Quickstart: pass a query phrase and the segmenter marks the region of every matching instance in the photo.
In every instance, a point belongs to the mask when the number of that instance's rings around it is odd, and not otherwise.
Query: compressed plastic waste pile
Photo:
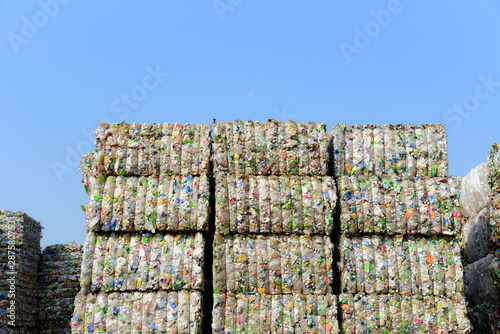
[[[452,298],[428,295],[424,296],[393,294],[368,295],[362,294],[342,294],[339,298],[344,333],[469,333],[470,327],[465,302],[460,295],[457,299]]]
[[[139,333],[143,334],[162,333],[173,333],[196,334],[202,332],[203,297],[201,291],[170,291],[161,290],[144,292],[114,292],[110,293],[104,292],[85,294],[81,292],[75,298],[75,309],[72,321],[73,333]]]
[[[211,126],[207,124],[196,125],[191,123],[183,125],[178,123],[145,123],[141,124],[136,122],[129,124],[125,122],[109,124],[105,122],[101,122],[95,134],[95,151],[86,156],[90,168],[96,170],[97,174],[104,173],[109,175],[136,176],[145,176],[162,174],[169,175],[206,175],[209,171],[209,165],[211,141]],[[83,175],[87,173],[86,169],[83,169]]]
[[[447,141],[443,124],[407,125],[352,125],[338,124],[330,130],[330,173],[335,174],[340,196],[340,288],[341,292],[339,309],[342,319],[342,329],[344,333],[438,333],[447,332],[465,333],[470,330],[463,291],[463,270],[459,242],[463,224],[460,209],[460,196],[461,178],[448,177]]]
[[[211,145],[211,127],[207,125],[128,123],[118,124],[100,123],[96,133],[96,151],[84,155],[81,165],[84,186],[89,196],[89,201],[85,207],[88,234],[83,249],[81,272],[81,290],[75,301],[75,309],[72,320],[72,333],[165,333],[201,333],[203,322],[203,297],[201,291],[204,287],[205,236],[198,231],[208,232],[209,210],[209,173]]]
[[[213,284],[212,333],[289,333],[298,332],[321,333],[339,333],[337,314],[337,297],[333,293],[333,245],[331,239],[334,224],[333,217],[337,199],[335,183],[332,177],[325,176],[327,164],[327,141],[326,126],[322,123],[298,123],[291,121],[285,123],[272,120],[266,122],[236,121],[227,123],[219,122],[214,124],[214,153],[216,228],[213,244]]]
[[[86,206],[87,228],[94,231],[199,231],[208,230],[209,196],[209,185],[207,175],[198,176],[182,175],[171,176],[164,174],[148,176],[106,176],[102,174],[90,174],[84,180],[84,185],[90,199]]]
[[[99,234],[89,233],[84,248],[83,254],[81,284],[82,289],[94,291],[130,291],[163,290],[202,289],[204,282],[204,258],[205,240],[201,233],[190,234],[138,233],[123,233]]]
[[[42,228],[39,222],[30,217],[26,213],[0,210],[0,333],[21,333],[35,331],[37,317],[38,265],[41,253],[40,246],[41,232]]]
[[[336,124],[331,130],[329,136],[330,148],[333,159],[330,159],[330,166],[332,174],[336,176],[363,175],[380,175],[389,174],[415,176],[446,177],[448,173],[447,139],[443,124],[430,124],[418,125],[408,124],[386,125],[382,126],[369,124],[365,125],[358,124],[354,125]]]
[[[328,146],[326,124],[309,122],[305,123],[290,121],[280,122],[270,118],[267,122],[249,121],[218,122],[214,123],[213,145],[213,164],[215,173],[228,173],[236,175],[311,175],[322,176],[327,174],[327,150]]]
[[[468,308],[468,315],[475,332],[478,333],[500,333],[500,303],[488,303],[486,302],[479,305],[472,307]]]
[[[339,178],[342,205],[341,218],[341,232],[350,234],[361,233],[405,234],[440,235],[459,235],[462,227],[459,196],[460,178],[454,178],[428,177],[412,179],[407,177],[354,176]]]
[[[40,296],[38,303],[39,307],[38,323],[39,333],[44,334],[66,334],[71,332],[70,321],[74,307],[74,299],[79,290],[80,286],[79,282],[82,256],[82,245],[74,244],[54,244],[43,249],[39,268]]]
[[[214,297],[213,325],[213,333],[339,333],[337,317],[337,296],[333,294],[317,295],[311,294],[307,295],[301,294],[282,294],[274,295],[254,293],[245,293],[232,294],[216,293]]]
[[[216,178],[216,231],[221,234],[236,233],[244,234],[248,233],[299,234],[306,234],[315,233],[329,235],[333,232],[333,211],[336,205],[336,190],[334,178],[324,176],[242,176],[219,174]]]

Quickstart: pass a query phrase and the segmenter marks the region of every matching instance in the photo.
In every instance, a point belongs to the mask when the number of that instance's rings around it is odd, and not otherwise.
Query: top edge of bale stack
[[[81,170],[84,178],[91,174],[99,174],[129,176],[145,176],[158,174],[177,175],[199,175],[208,174],[212,139],[211,134],[211,125],[207,124],[179,123],[142,123],[135,122],[130,124],[125,122],[109,124],[101,121],[95,133],[95,150],[84,155],[81,165]]]
[[[327,153],[328,145],[326,124],[310,122],[304,123],[289,120],[285,122],[268,119],[267,122],[237,120],[230,122],[215,122],[213,140],[213,160],[215,173],[227,173],[239,175],[317,175],[322,176],[327,174]]]
[[[13,240],[16,246],[40,253],[40,242],[43,228],[39,222],[25,213],[20,211],[16,211],[0,210],[0,246],[7,245],[9,240]]]
[[[404,174],[409,177],[435,176],[444,177],[448,176],[448,168],[447,139],[445,129],[442,123],[417,125],[409,124],[384,125],[362,124],[348,125],[341,123],[332,127],[329,136],[329,140],[333,158],[330,161],[330,173],[335,176],[366,175],[383,175],[387,174],[400,175]]]

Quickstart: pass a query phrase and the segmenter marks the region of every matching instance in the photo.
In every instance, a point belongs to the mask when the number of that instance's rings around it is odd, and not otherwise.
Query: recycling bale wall
[[[334,292],[334,264],[332,236],[334,229],[333,217],[337,199],[335,181],[327,175],[327,135],[325,123],[278,122],[272,119],[265,122],[238,121],[230,122],[219,122],[214,124],[214,138],[215,214],[216,222],[213,246],[213,283],[214,293],[212,313],[212,333],[291,333],[296,332],[339,333],[337,304],[337,296]]]
[[[205,241],[209,226],[209,168],[211,144],[211,129],[209,125],[180,124],[132,123],[109,124],[101,122],[96,132],[96,150],[84,155],[81,168],[84,186],[90,197],[86,206],[87,236],[83,249],[81,272],[80,291],[75,299],[75,307],[71,323],[72,333],[116,332],[149,333],[163,332],[176,333],[201,333],[203,326]]]
[[[39,267],[39,284],[40,290],[38,304],[38,328],[40,334],[67,334],[71,333],[70,321],[74,310],[74,299],[80,288],[80,275],[83,246],[78,244],[54,244],[43,249]]]
[[[336,177],[340,195],[340,281],[339,312],[341,316],[341,325],[343,333],[357,333],[468,332],[470,328],[463,291],[463,272],[459,241],[463,223],[460,211],[460,192],[461,178],[448,177],[447,143],[444,127],[440,124],[410,125],[352,125],[338,124],[330,130],[330,173]]]
[[[41,253],[40,245],[41,233],[42,228],[39,222],[24,213],[0,210],[0,305],[0,333],[15,333],[36,332],[37,318],[38,265]]]

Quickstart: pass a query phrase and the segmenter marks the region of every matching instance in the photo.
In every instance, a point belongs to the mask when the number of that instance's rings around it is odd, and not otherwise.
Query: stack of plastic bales
[[[472,169],[463,179],[461,191],[464,195],[461,199],[462,211],[467,220],[463,232],[463,251],[465,262],[464,278],[466,287],[466,292],[469,302],[469,317],[474,326],[474,333],[500,333],[500,323],[498,322],[500,313],[500,172],[499,144],[493,144],[490,150],[487,161]]]
[[[205,237],[201,232],[208,231],[209,203],[209,184],[208,177],[211,142],[210,125],[150,124],[111,124],[101,123],[96,133],[96,151],[85,156],[82,165],[83,182],[89,194],[89,202],[86,207],[88,234],[84,246],[81,270],[81,290],[76,297],[72,325],[72,333],[200,333],[202,329],[204,274]]]
[[[0,216],[0,333],[22,333],[35,332],[36,320],[38,315],[36,305],[38,274],[38,264],[40,257],[40,251],[41,227],[40,223],[22,212],[1,211]]]
[[[219,122],[214,125],[213,159],[216,184],[216,231],[213,244],[213,278],[214,294],[212,320],[212,331],[216,333],[339,333],[337,310],[337,297],[333,292],[333,247],[331,239],[334,224],[333,217],[336,200],[336,190],[333,178],[326,176],[327,166],[327,135],[325,123],[314,123],[278,122],[271,119],[266,122],[236,121],[227,123]]]
[[[70,321],[74,308],[74,299],[79,290],[80,286],[79,282],[82,254],[82,245],[74,244],[57,244],[46,247],[43,251],[39,267],[40,297],[38,304],[39,308],[38,326],[40,334],[69,334],[71,331]]]
[[[461,230],[459,199],[460,178],[448,178],[447,141],[443,125],[362,125],[347,126],[340,124],[333,127],[330,134],[330,145],[333,155],[330,165],[330,172],[337,177],[341,203],[341,228],[340,255],[341,287],[340,306],[343,333],[464,333],[470,330],[463,293],[462,268],[459,242],[456,238]]]

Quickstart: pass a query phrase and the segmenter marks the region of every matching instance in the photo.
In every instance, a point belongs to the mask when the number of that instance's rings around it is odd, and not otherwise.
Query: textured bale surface
[[[214,123],[213,148],[213,164],[214,173],[230,173],[236,175],[325,175],[327,171],[327,137],[326,124],[309,122],[305,123],[295,122],[290,120],[286,122],[279,122],[270,118],[267,122],[251,121],[218,122]]]
[[[330,130],[329,137],[331,154],[330,163],[331,173],[336,176],[363,175],[397,175],[441,177],[448,177],[448,165],[447,140],[444,125],[438,124],[415,125],[409,124],[386,125],[382,126],[369,124],[365,125],[358,124],[354,125],[337,124]]]

